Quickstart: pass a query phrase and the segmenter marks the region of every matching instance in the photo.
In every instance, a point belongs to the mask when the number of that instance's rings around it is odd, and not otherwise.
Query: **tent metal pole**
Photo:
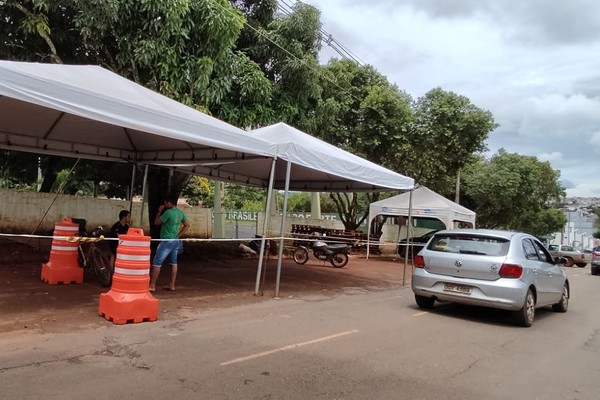
[[[132,169],[132,173],[130,189],[129,194],[129,213],[131,214],[133,207],[134,187],[136,176],[136,172],[137,166],[135,162],[131,165],[133,165]]]
[[[261,277],[263,260],[265,247],[265,237],[267,229],[269,217],[269,213],[271,208],[271,201],[274,182],[275,168],[276,163],[277,159],[273,158],[271,169],[267,194],[267,198],[265,214],[263,225],[260,251],[259,256],[256,278],[255,289],[254,295],[259,295]]]
[[[369,259],[370,251],[370,236],[372,219],[371,218],[371,209],[369,204],[369,216],[367,226],[367,248],[366,257],[367,261]]]
[[[410,245],[409,240],[409,236],[410,230],[412,226],[412,198],[414,189],[411,189],[409,193],[409,202],[408,217],[406,235],[406,245],[404,260],[404,265],[402,282],[402,286],[405,286],[406,276],[406,272],[408,264],[408,257]],[[412,251],[410,251],[410,252],[412,256]]]
[[[279,298],[280,279],[281,275],[282,261],[283,254],[284,236],[284,229],[287,210],[287,205],[289,186],[291,171],[291,163],[288,159],[287,163],[286,176],[284,196],[283,207],[281,219],[280,230],[280,234],[278,251],[277,272],[276,277],[275,298]]]
[[[141,208],[140,212],[140,216],[139,227],[142,228],[143,226],[144,204],[145,204],[147,187],[148,170],[149,166],[148,164],[145,164],[144,174],[142,188]]]

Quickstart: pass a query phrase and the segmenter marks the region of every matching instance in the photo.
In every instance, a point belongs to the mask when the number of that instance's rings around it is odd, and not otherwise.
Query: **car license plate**
[[[444,288],[443,290],[448,292],[459,293],[463,294],[470,295],[472,291],[472,287],[468,286],[460,285],[458,284],[444,283]]]

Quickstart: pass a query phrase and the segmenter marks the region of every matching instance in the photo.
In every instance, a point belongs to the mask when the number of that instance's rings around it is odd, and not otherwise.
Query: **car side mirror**
[[[561,257],[556,259],[555,258],[555,263],[558,265],[562,266],[566,265],[566,259]]]

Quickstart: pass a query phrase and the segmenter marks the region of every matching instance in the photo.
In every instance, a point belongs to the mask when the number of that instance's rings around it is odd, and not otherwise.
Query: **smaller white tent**
[[[460,205],[425,187],[421,186],[413,191],[412,196],[412,208],[410,213],[413,218],[418,217],[434,218],[443,222],[447,229],[453,229],[460,223],[464,223],[474,227],[475,225],[476,213]],[[410,193],[406,192],[386,199],[371,203],[369,207],[369,228],[374,218],[378,215],[395,216],[401,216],[406,217],[409,215],[410,197]]]

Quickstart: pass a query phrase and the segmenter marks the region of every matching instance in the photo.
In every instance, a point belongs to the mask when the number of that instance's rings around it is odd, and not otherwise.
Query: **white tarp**
[[[413,218],[418,217],[422,217],[435,218],[440,220],[445,224],[447,229],[454,229],[456,222],[463,222],[475,226],[476,213],[454,202],[423,186],[413,190],[412,197],[412,208],[411,213]],[[410,193],[404,193],[386,199],[371,203],[369,209],[369,228],[372,221],[377,215],[408,216],[409,214]]]
[[[413,180],[362,159],[283,124],[277,124],[250,134],[238,128],[179,103],[98,66],[31,63],[0,60],[0,148],[12,150],[111,161],[124,161],[169,166],[214,179],[266,188],[269,184],[272,160],[279,156],[273,188],[284,189],[286,171],[285,164],[288,159],[293,163],[289,190],[324,191],[374,191],[412,188]],[[276,130],[273,138],[267,133]]]
[[[385,190],[411,190],[414,185],[414,180],[373,163],[309,135],[284,123],[279,123],[252,131],[253,136],[260,138],[272,144],[272,153],[276,154],[277,159],[292,162],[291,173],[290,190],[307,191],[318,191],[371,192]],[[278,165],[275,178],[275,187],[281,188],[285,179],[285,168]]]
[[[194,164],[198,174],[224,180],[267,187],[271,160],[268,144],[240,129],[168,98],[98,66],[50,64],[0,61],[0,148],[38,153],[112,161],[124,161],[168,165]],[[253,170],[240,166],[256,160],[261,165]]]

